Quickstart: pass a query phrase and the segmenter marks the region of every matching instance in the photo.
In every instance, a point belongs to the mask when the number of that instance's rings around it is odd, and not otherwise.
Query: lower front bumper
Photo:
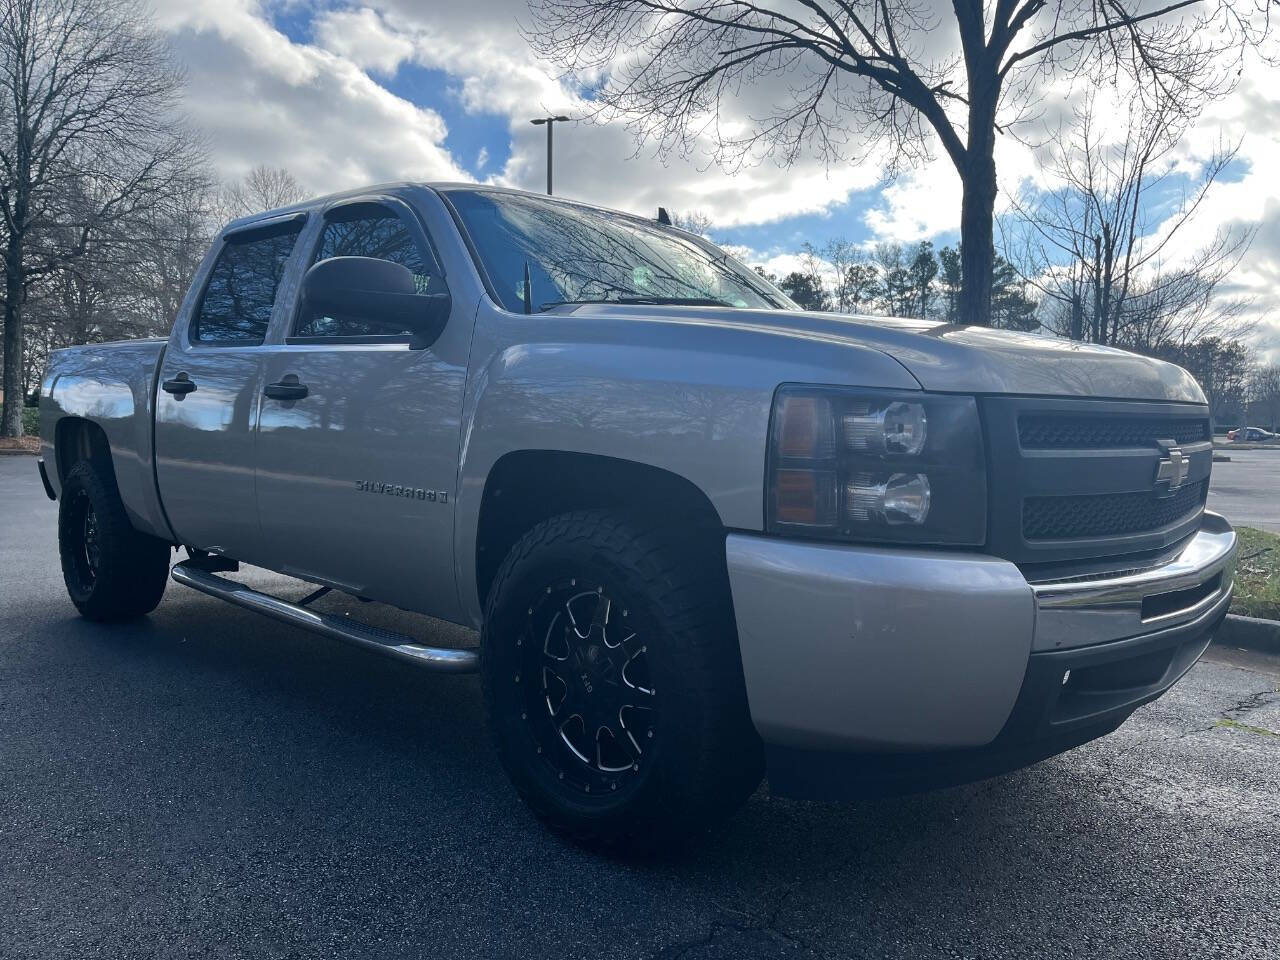
[[[999,735],[988,745],[968,749],[862,753],[837,752],[766,744],[770,789],[777,794],[804,799],[845,799],[882,794],[898,794],[965,783],[1019,769],[1115,731],[1138,707],[1161,696],[1191,668],[1207,648],[1229,605],[1229,597],[1194,621],[1151,634],[1092,647],[1032,654],[1016,703]]]
[[[773,787],[805,795],[841,795],[840,782],[864,792],[873,780],[896,784],[896,789],[975,779],[1030,763],[1111,731],[1142,704],[1161,695],[1195,663],[1227,611],[1232,590],[1236,539],[1223,518],[1207,513],[1200,531],[1171,559],[1150,568],[1056,582],[1028,582],[1015,565],[985,555],[806,543],[735,534],[727,539],[727,558],[751,715],[769,754]]]

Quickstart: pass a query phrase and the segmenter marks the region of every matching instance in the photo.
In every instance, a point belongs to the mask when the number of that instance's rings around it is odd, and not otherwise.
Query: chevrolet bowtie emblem
[[[1155,493],[1158,498],[1169,498],[1184,485],[1188,477],[1190,462],[1173,440],[1166,441],[1162,440],[1157,442],[1165,456],[1158,462],[1155,480]]]

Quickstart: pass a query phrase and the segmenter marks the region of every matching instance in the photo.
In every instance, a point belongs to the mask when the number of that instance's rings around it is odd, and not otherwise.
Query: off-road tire
[[[125,510],[110,465],[86,459],[73,466],[63,484],[59,504],[59,551],[68,594],[81,615],[95,621],[124,620],[146,615],[160,603],[168,578],[171,547],[166,541],[141,533],[132,527]]]
[[[481,648],[481,677],[488,725],[504,768],[524,801],[549,827],[587,845],[636,854],[668,847],[726,817],[750,796],[763,778],[763,748],[750,720],[725,565],[722,532],[656,528],[653,521],[600,509],[562,514],[536,525],[514,545],[498,570],[487,600]],[[579,753],[564,751],[550,701],[559,685],[540,692],[537,664],[552,640],[535,639],[535,605],[561,583],[577,584],[573,589],[602,590],[623,610],[606,613],[616,643],[629,631],[643,637],[644,669],[657,713],[633,767],[616,776],[600,772]]]

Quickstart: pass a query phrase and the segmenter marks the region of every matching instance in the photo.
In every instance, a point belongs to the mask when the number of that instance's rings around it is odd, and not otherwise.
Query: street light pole
[[[533,119],[529,121],[534,125],[546,125],[547,131],[547,158],[546,167],[547,185],[546,190],[548,196],[553,194],[553,127],[555,122],[569,122],[569,117],[560,115]]]

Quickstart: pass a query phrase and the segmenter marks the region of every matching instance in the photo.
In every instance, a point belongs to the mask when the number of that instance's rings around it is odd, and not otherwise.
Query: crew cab
[[[1117,350],[981,327],[803,312],[767,281],[704,239],[652,220],[493,186],[396,183],[319,199],[228,224],[213,242],[167,338],[59,350],[41,387],[41,474],[59,506],[59,545],[70,600],[91,620],[141,617],[157,607],[168,579],[292,625],[445,673],[479,671],[489,725],[503,766],[528,805],[551,826],[588,842],[644,847],[702,828],[736,808],[768,776],[774,794],[835,798],[961,782],[1022,766],[1108,733],[1176,682],[1202,654],[1230,604],[1237,539],[1225,519],[1204,510],[1213,456],[1209,413],[1199,385],[1180,367]],[[479,629],[479,648],[450,650],[313,609],[309,601],[330,589]],[[254,590],[230,576],[245,563],[316,585],[297,603]]]

